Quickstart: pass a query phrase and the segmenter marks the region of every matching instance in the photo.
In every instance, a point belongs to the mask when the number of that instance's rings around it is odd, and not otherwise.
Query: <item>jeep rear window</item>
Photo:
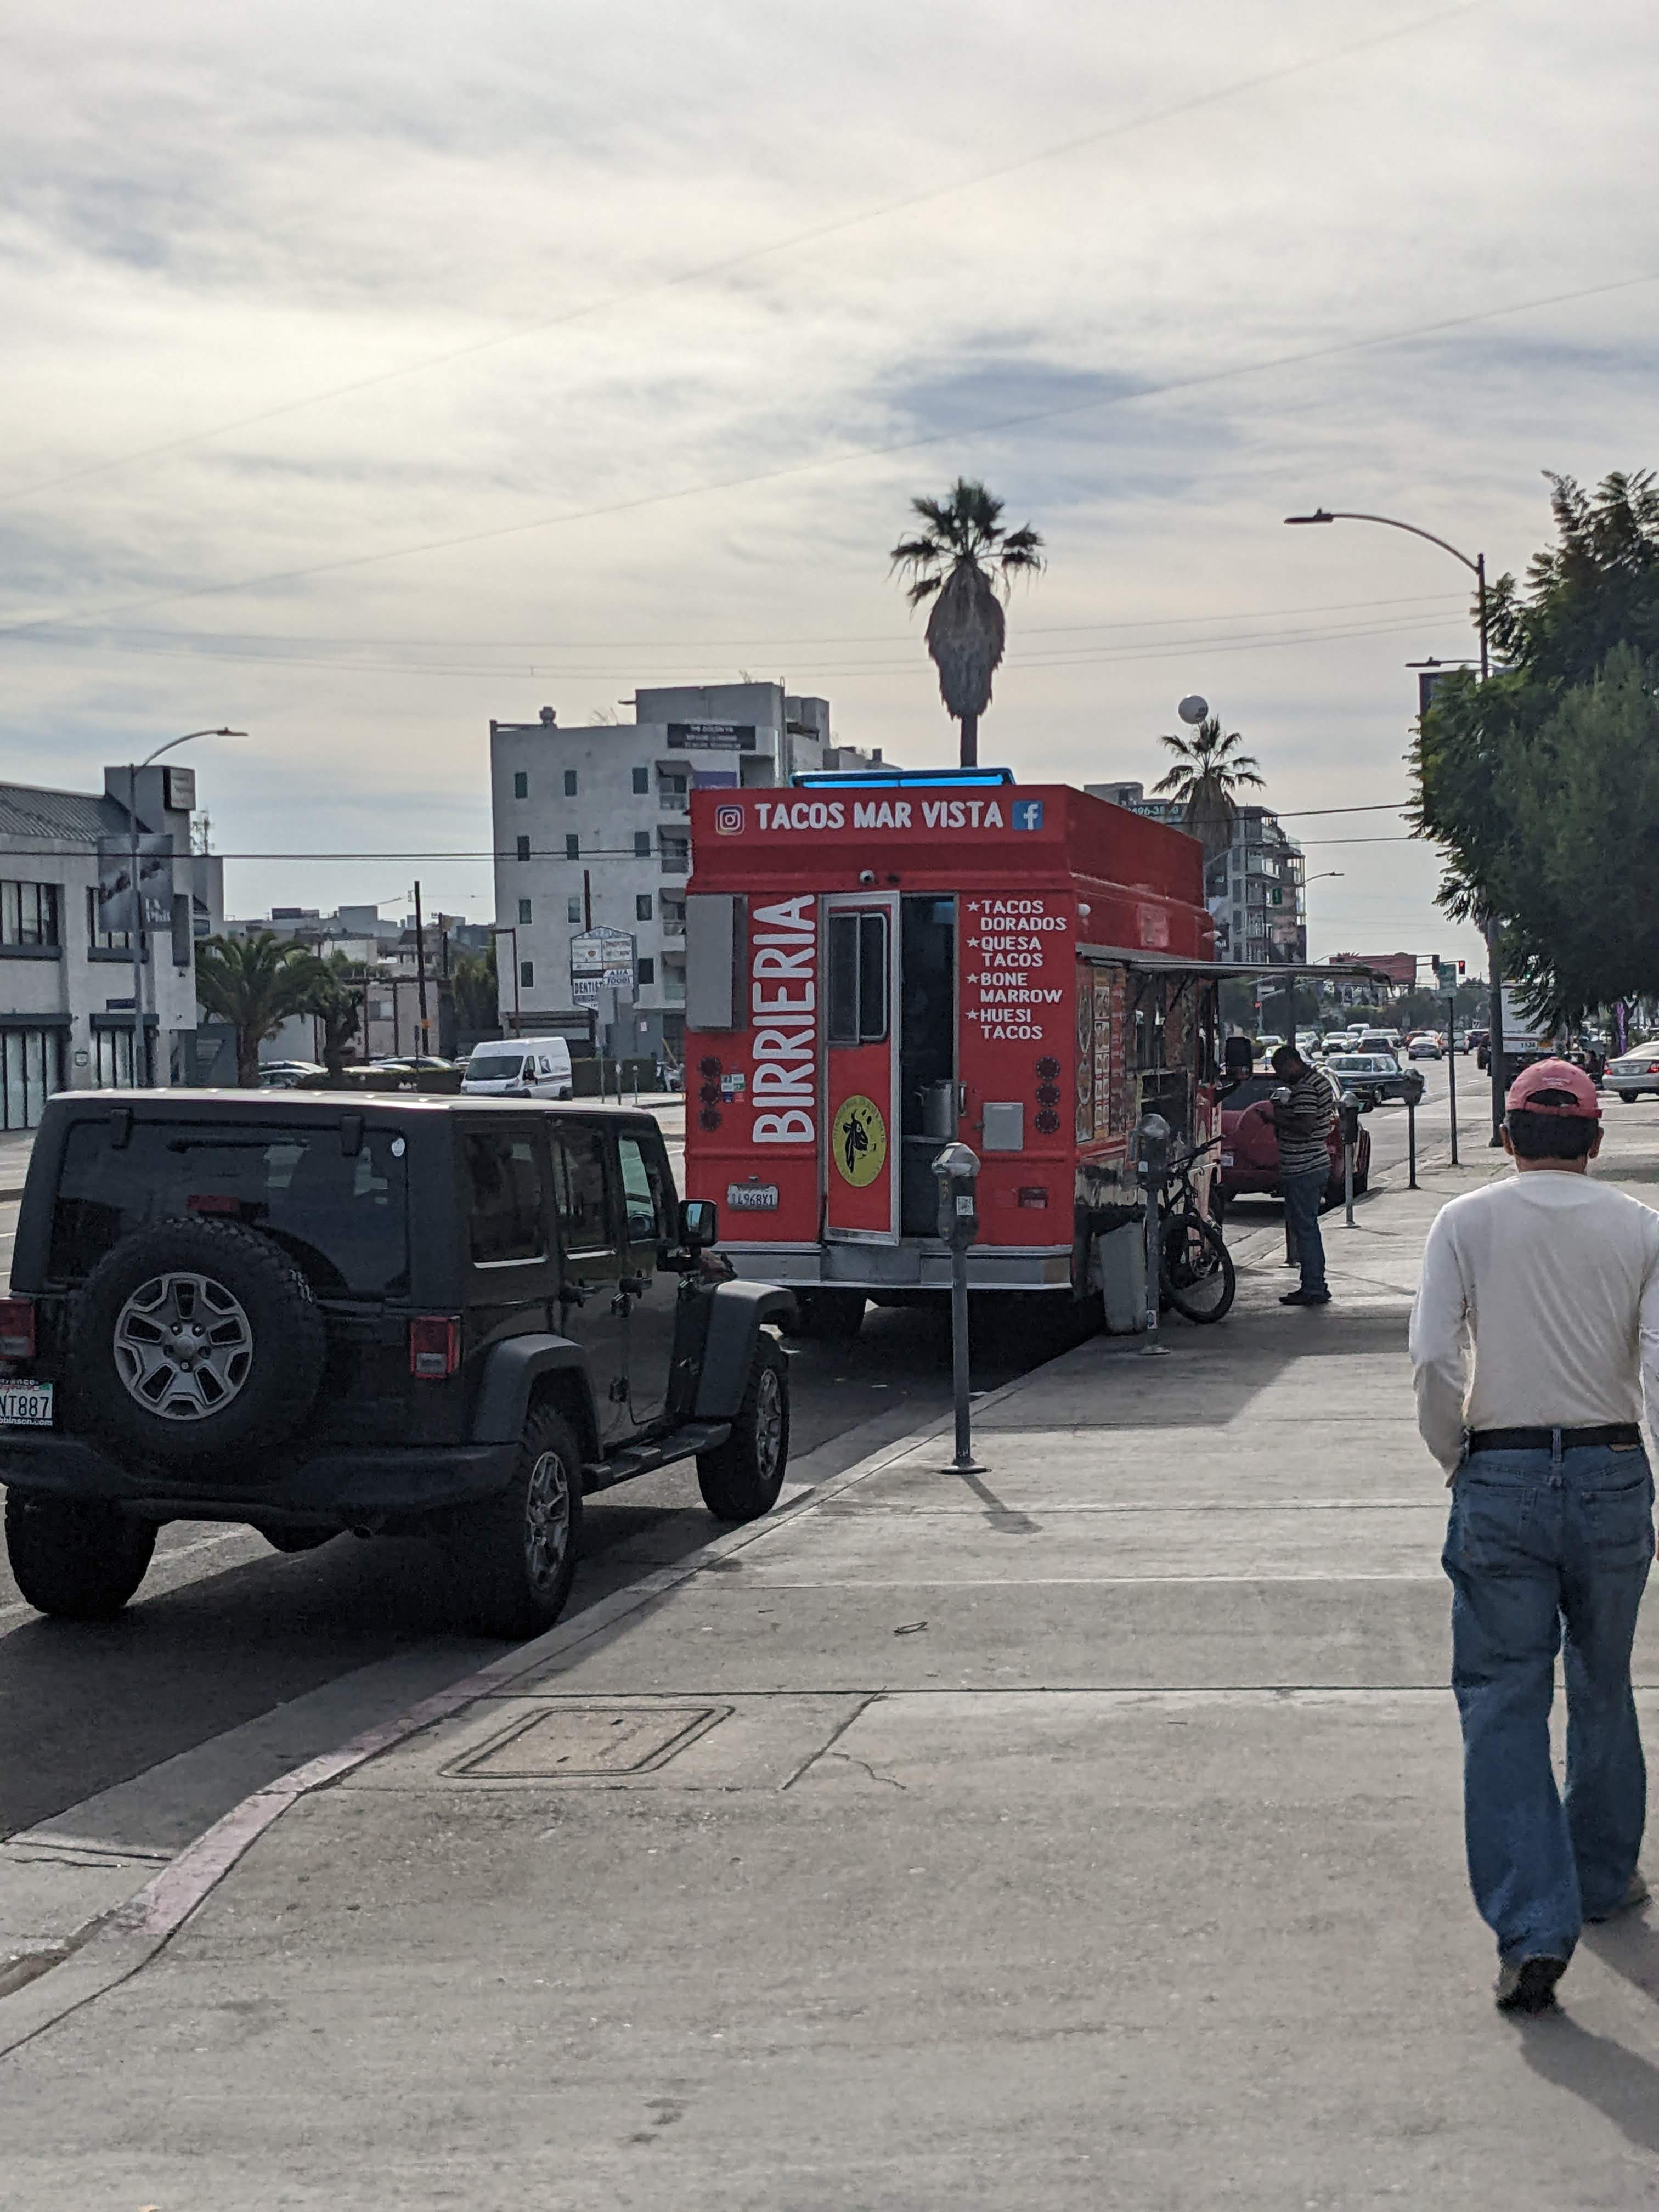
[[[270,1236],[291,1255],[321,1296],[383,1297],[408,1291],[407,1198],[404,1140],[392,1131],[366,1131],[356,1156],[343,1155],[338,1127],[272,1128],[270,1124],[137,1123],[125,1146],[115,1146],[106,1121],[81,1122],[70,1131],[54,1212],[50,1273],[54,1280],[82,1279],[120,1237],[160,1221],[191,1218],[237,1219]]]

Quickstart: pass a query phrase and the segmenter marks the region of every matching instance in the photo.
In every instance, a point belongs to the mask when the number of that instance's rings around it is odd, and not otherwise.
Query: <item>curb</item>
[[[953,1415],[947,1413],[880,1447],[843,1471],[808,1486],[764,1518],[714,1539],[670,1567],[658,1569],[613,1593],[570,1622],[561,1624],[338,1747],[308,1761],[245,1798],[181,1850],[124,1903],[92,1918],[13,1972],[11,1990],[0,1996],[0,2058],[9,2056],[74,2013],[132,1978],[157,1954],[263,1835],[300,1799],[329,1786],[385,1752],[545,1665],[548,1661],[612,1631],[619,1622],[670,1594],[700,1572],[952,1430]],[[1055,1363],[1048,1361],[975,1401],[975,1412],[987,1410],[1031,1383]]]

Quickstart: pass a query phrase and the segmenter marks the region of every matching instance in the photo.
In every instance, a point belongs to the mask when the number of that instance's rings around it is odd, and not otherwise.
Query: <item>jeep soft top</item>
[[[175,1517],[248,1522],[283,1549],[303,1548],[342,1530],[429,1534],[464,1561],[488,1624],[506,1634],[532,1632],[558,1617],[574,1572],[583,1492],[695,1455],[705,1502],[723,1519],[751,1518],[775,1501],[788,1454],[787,1371],[772,1328],[789,1310],[787,1292],[733,1280],[708,1255],[719,1231],[712,1205],[679,1203],[658,1124],[640,1110],[461,1096],[241,1091],[73,1093],[48,1102],[20,1207],[9,1299],[0,1303],[0,1463],[12,1568],[25,1596],[46,1612],[101,1618],[120,1608],[143,1579],[159,1525]]]

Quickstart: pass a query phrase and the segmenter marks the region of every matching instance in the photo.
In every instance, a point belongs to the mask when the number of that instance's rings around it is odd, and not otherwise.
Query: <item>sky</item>
[[[1516,571],[1548,537],[1547,468],[1595,478],[1653,461],[1650,364],[1659,329],[1659,207],[1648,185],[1659,16],[1630,0],[1569,10],[1554,0],[1130,0],[914,1],[702,0],[702,5],[239,0],[239,6],[0,6],[0,312],[9,425],[0,446],[0,776],[75,787],[182,731],[225,723],[248,734],[190,747],[215,847],[226,859],[229,910],[373,902],[398,914],[418,873],[427,904],[490,918],[488,725],[553,706],[567,725],[618,712],[637,684],[768,678],[830,699],[836,736],[914,766],[949,763],[956,736],[887,559],[915,495],[978,476],[1045,537],[1048,568],[1017,589],[981,755],[1031,781],[1158,780],[1177,699],[1196,691],[1246,740],[1308,862],[1310,951],[1481,953],[1433,904],[1437,861],[1401,821],[1417,660],[1472,653],[1471,577],[1435,546],[1364,522],[1286,530],[1280,518],[1318,505],[1396,515]]]

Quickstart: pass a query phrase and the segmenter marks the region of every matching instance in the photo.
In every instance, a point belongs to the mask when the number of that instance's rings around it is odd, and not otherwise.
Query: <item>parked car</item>
[[[1647,1093],[1659,1097],[1659,1039],[1650,1044],[1636,1047],[1607,1062],[1601,1078],[1601,1086],[1629,1103]]]
[[[1485,1028],[1475,1028],[1466,1030],[1460,1047],[1466,1054],[1485,1051],[1489,1043],[1489,1030]],[[1480,1064],[1483,1066],[1486,1063],[1482,1060]]]
[[[1271,1094],[1279,1085],[1279,1077],[1267,1073],[1250,1075],[1222,1096],[1220,1103],[1221,1139],[1219,1188],[1224,1202],[1239,1194],[1278,1194],[1279,1188],[1277,1140]],[[1328,1141],[1331,1167],[1324,1200],[1328,1206],[1340,1203],[1345,1195],[1345,1173],[1340,1128],[1334,1120]],[[1371,1149],[1370,1133],[1361,1129],[1355,1150],[1355,1192],[1367,1189]]]
[[[563,1036],[553,1036],[483,1042],[476,1047],[468,1062],[461,1089],[468,1094],[568,1099],[574,1094],[574,1076],[568,1043]]]
[[[782,1483],[790,1439],[787,1370],[775,1332],[793,1303],[778,1286],[739,1281],[707,1255],[719,1232],[713,1204],[678,1201],[661,1133],[649,1114],[398,1093],[61,1093],[46,1105],[26,1176],[8,1297],[0,1301],[0,1466],[10,1570],[25,1599],[43,1613],[110,1619],[140,1586],[160,1528],[178,1518],[250,1524],[284,1553],[307,1550],[340,1532],[427,1535],[456,1561],[487,1633],[528,1636],[557,1620],[577,1570],[584,1495],[695,1455],[703,1501],[719,1520],[745,1521],[769,1510]]]
[[[1408,1060],[1415,1060],[1419,1059],[1438,1060],[1444,1057],[1445,1048],[1444,1041],[1437,1032],[1419,1032],[1410,1038],[1407,1048]]]
[[[326,1070],[321,1064],[296,1060],[260,1062],[258,1073],[258,1085],[263,1088],[294,1088],[304,1079],[325,1075]]]
[[[1352,1091],[1358,1099],[1362,1111],[1368,1111],[1381,1100],[1395,1099],[1415,1104],[1420,1102],[1425,1089],[1425,1077],[1415,1066],[1402,1069],[1392,1053],[1364,1053],[1328,1055],[1324,1072],[1334,1080],[1339,1091]]]

